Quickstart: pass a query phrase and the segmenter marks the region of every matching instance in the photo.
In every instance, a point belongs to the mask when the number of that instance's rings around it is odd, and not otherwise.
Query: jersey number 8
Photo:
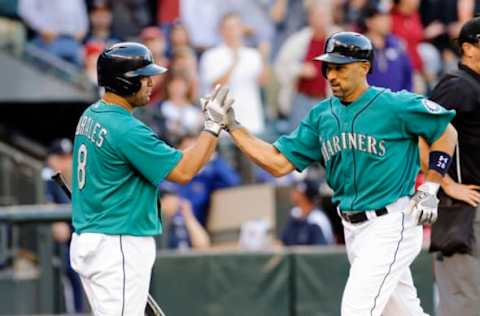
[[[81,144],[79,147],[78,153],[77,174],[78,186],[80,190],[84,188],[86,179],[86,173],[87,153],[87,148],[85,144]]]

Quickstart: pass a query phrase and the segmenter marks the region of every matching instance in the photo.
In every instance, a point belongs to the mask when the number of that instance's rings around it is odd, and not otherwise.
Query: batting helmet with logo
[[[314,58],[314,60],[322,61],[322,73],[325,78],[326,76],[326,71],[327,63],[338,64],[347,64],[356,62],[365,61],[370,63],[370,68],[369,73],[371,73],[373,64],[374,50],[372,43],[366,36],[355,32],[339,32],[330,36],[326,41],[323,54]]]
[[[99,57],[97,63],[97,73],[99,86],[103,86],[106,90],[122,96],[128,96],[137,92],[141,88],[140,78],[145,77],[158,75],[167,71],[167,69],[155,64],[151,51],[145,46],[139,43],[127,42],[118,43],[104,50]]]

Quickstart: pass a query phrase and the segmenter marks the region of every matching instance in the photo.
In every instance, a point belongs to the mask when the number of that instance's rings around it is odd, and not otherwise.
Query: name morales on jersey
[[[86,115],[83,115],[80,119],[76,129],[75,135],[82,135],[86,137],[99,148],[103,145],[105,135],[107,134],[107,130],[103,126]]]
[[[383,140],[378,141],[375,137],[363,134],[352,133],[349,132],[334,136],[329,139],[322,142],[321,150],[324,161],[327,162],[333,156],[339,152],[345,150],[356,150],[376,155],[382,157],[386,154],[385,141]]]

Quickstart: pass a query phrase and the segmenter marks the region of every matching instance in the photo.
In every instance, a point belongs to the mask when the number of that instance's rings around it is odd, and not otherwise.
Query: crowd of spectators
[[[384,86],[396,91],[404,89],[427,94],[442,73],[455,67],[458,58],[452,40],[458,36],[459,27],[480,10],[480,1],[476,0],[302,0],[207,0],[203,1],[187,0],[83,0],[61,1],[19,0],[6,2],[18,3],[16,12],[7,12],[4,8],[2,23],[9,17],[16,16],[25,26],[28,35],[27,42],[78,67],[88,75],[92,82],[96,82],[95,60],[102,49],[122,40],[141,41],[151,49],[158,64],[169,67],[169,74],[156,79],[151,105],[165,118],[163,132],[168,133],[171,128],[178,129],[177,116],[171,113],[194,113],[186,109],[198,108],[199,96],[217,83],[228,83],[237,101],[237,115],[240,122],[256,134],[265,133],[270,127],[283,128],[282,132],[292,130],[310,107],[328,94],[328,87],[320,72],[319,63],[313,63],[311,58],[321,53],[325,39],[331,33],[342,30],[360,31],[371,37],[376,49],[374,70],[369,79],[372,85]],[[182,124],[190,133],[200,125],[191,115],[187,114],[187,118]],[[171,100],[172,96],[185,100]],[[178,137],[179,130],[170,137]]]
[[[236,100],[237,119],[256,135],[291,132],[311,107],[329,94],[328,85],[321,73],[320,64],[312,61],[313,57],[321,54],[326,38],[335,31],[350,30],[365,33],[375,45],[375,61],[368,79],[370,84],[398,91],[403,89],[427,95],[442,74],[456,66],[458,53],[452,43],[457,36],[461,25],[480,11],[480,0],[245,0],[49,0],[18,0],[8,2],[11,6],[0,5],[0,25],[7,25],[11,20],[22,24],[27,34],[26,42],[77,67],[79,71],[85,72],[92,84],[96,83],[96,60],[103,49],[119,41],[139,41],[150,48],[157,63],[170,69],[166,75],[156,77],[150,105],[135,114],[172,145],[180,147],[199,132],[202,125],[199,97],[219,83],[228,85]],[[246,182],[228,162],[217,156],[189,186],[175,188],[178,195],[189,203],[176,203],[190,208],[199,223],[205,226],[210,193],[215,189],[238,185]],[[274,181],[260,172],[251,179],[258,181]],[[330,233],[323,231],[322,244],[332,240]],[[298,209],[292,212],[292,224],[299,213]],[[11,10],[13,3],[18,3],[15,10]]]

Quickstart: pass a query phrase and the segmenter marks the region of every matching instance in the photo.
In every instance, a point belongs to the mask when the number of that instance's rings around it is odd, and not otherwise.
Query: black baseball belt
[[[368,218],[366,213],[369,212],[373,212],[377,215],[375,216],[378,217],[388,214],[388,210],[384,207],[379,209],[367,211],[339,211],[340,216],[346,221],[353,224],[361,223],[366,221],[370,218]]]

